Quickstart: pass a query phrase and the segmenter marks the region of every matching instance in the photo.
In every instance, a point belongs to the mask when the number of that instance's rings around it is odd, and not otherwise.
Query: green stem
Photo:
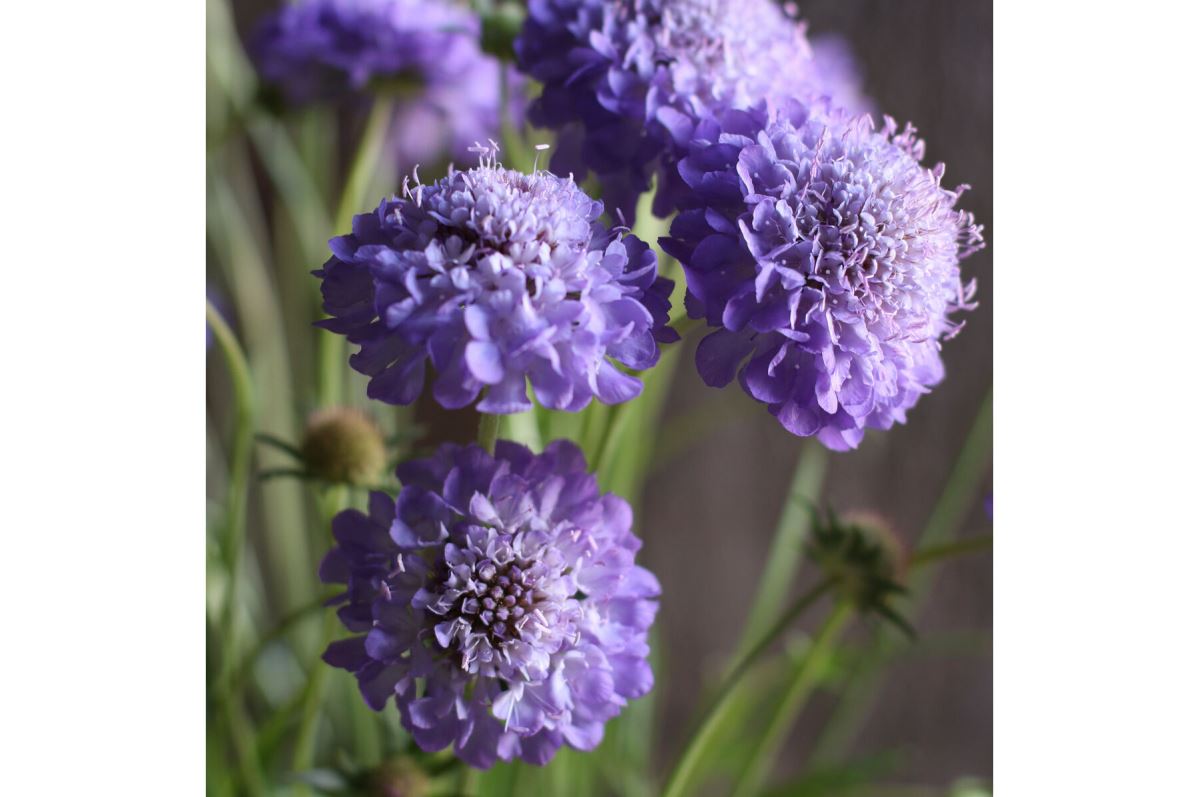
[[[826,578],[796,600],[771,628],[738,662],[726,677],[718,690],[715,698],[701,718],[699,726],[690,739],[667,781],[662,797],[682,797],[696,768],[732,703],[730,699],[735,692],[741,679],[763,654],[768,649],[775,643],[791,623],[833,587],[833,580]]]
[[[797,666],[790,686],[779,703],[759,744],[754,747],[751,756],[734,789],[733,797],[753,797],[768,774],[780,747],[794,723],[795,718],[826,667],[834,645],[845,625],[852,615],[852,605],[843,601],[832,612],[814,638],[811,646]]]
[[[989,390],[983,400],[946,484],[916,545],[926,546],[913,559],[913,570],[924,569],[918,566],[943,560],[948,553],[933,555],[959,527],[975,500],[989,464],[992,441],[992,395]],[[811,758],[817,762],[837,760],[842,757],[866,720],[881,690],[883,673],[875,671],[851,682],[822,731]],[[916,617],[927,596],[930,584],[928,575],[913,573],[909,580],[910,616]],[[871,644],[884,657],[888,656],[895,645],[902,641],[898,634],[885,628],[879,628]],[[963,553],[975,543],[963,541]]]
[[[237,612],[241,578],[241,567],[245,541],[246,509],[250,478],[255,410],[253,381],[243,352],[231,330],[219,312],[209,301],[206,305],[207,322],[225,358],[232,382],[234,395],[234,420],[233,441],[230,448],[229,482],[221,553],[228,575],[228,588],[220,615],[221,661],[217,684],[227,685],[235,669],[237,636]],[[245,787],[252,794],[264,794],[265,789],[252,743],[243,744],[247,735],[252,739],[238,689],[221,689],[223,706]]]
[[[302,772],[312,768],[314,759],[316,740],[321,709],[327,688],[330,667],[325,664],[318,654],[309,671],[309,676],[302,695],[300,706],[300,717],[293,754],[293,772]],[[333,518],[346,501],[347,487],[337,486],[329,489],[321,498],[323,527],[327,535]],[[323,652],[333,639],[337,625],[337,614],[328,610],[323,617],[318,651]],[[296,784],[296,795],[306,795],[310,792],[307,784]]]
[[[346,179],[334,221],[335,234],[344,234],[350,230],[354,214],[362,212],[368,199],[366,195],[384,152],[387,135],[396,106],[391,100],[377,98],[373,105]],[[318,365],[318,401],[321,406],[333,406],[343,401],[346,352],[346,344],[341,336],[323,332],[319,337]]]
[[[494,454],[495,450],[495,446],[498,436],[500,419],[498,415],[486,413],[479,413],[479,423],[477,440],[478,444],[488,452]]]
[[[761,634],[784,600],[788,587],[793,583],[800,564],[804,542],[811,520],[809,509],[819,497],[829,457],[827,449],[812,437],[804,441],[783,511],[781,515],[756,597],[751,609],[738,649],[742,651],[747,650]]]
[[[929,546],[919,551],[913,555],[909,563],[913,570],[961,555],[989,550],[993,548],[993,537],[989,535],[981,535],[966,538],[941,545]]]

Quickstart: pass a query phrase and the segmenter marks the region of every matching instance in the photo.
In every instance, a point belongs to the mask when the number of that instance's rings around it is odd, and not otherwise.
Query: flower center
[[[540,587],[536,575],[537,565],[527,560],[513,560],[505,564],[498,564],[486,558],[473,567],[471,583],[460,595],[451,611],[469,625],[471,635],[483,635],[494,648],[512,639],[519,639],[524,628],[531,622],[537,622],[541,606],[549,597]],[[447,590],[459,591],[447,581]]]

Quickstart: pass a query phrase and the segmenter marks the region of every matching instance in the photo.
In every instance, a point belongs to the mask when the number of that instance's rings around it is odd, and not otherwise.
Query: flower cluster
[[[616,368],[612,360],[633,369],[647,369],[659,359],[659,343],[678,339],[667,323],[672,282],[657,276],[656,254],[637,237],[600,226],[603,203],[591,199],[570,180],[545,172],[527,174],[499,167],[492,152],[470,171],[455,171],[429,186],[405,184],[403,197],[383,201],[375,212],[355,217],[351,234],[331,240],[333,255],[320,272],[325,310],[333,317],[320,324],[362,346],[350,365],[371,377],[367,395],[390,403],[409,404],[422,392],[428,362],[437,373],[432,396],[447,409],[468,406],[487,388],[478,411],[501,414],[531,410],[526,381],[543,406],[577,412],[595,397],[608,404],[625,401],[641,393],[640,381]]]
[[[688,313],[718,328],[700,343],[696,364],[708,385],[724,386],[737,374],[746,393],[765,403],[783,426],[796,435],[815,435],[831,449],[855,448],[867,428],[889,429],[944,374],[938,344],[959,328],[948,315],[968,307],[974,286],[962,286],[958,261],[981,245],[981,235],[970,214],[953,208],[965,186],[951,191],[940,186],[944,167],[922,168],[923,145],[910,126],[901,132],[889,118],[881,131],[869,119],[790,101],[777,110],[731,111],[701,123],[679,172],[693,193],[693,205],[678,216],[662,246],[685,265]]]
[[[399,101],[391,133],[402,163],[425,162],[446,153],[458,158],[467,157],[472,143],[498,134],[502,111],[517,119],[523,110],[517,74],[512,70],[511,108],[501,109],[501,63],[479,47],[480,21],[468,8],[446,0],[305,0],[286,5],[258,25],[248,46],[262,80],[294,105],[338,98],[371,89],[396,95]]]
[[[531,123],[561,132],[553,169],[582,175],[593,170],[600,178],[607,203],[632,220],[638,196],[648,189],[655,171],[659,182],[653,211],[662,217],[674,209],[683,187],[673,165],[684,151],[697,121],[707,115],[786,97],[817,98],[844,85],[846,70],[840,62],[821,67],[807,41],[804,26],[789,18],[774,0],[532,0],[524,30],[516,42],[517,63],[521,70],[545,86],[528,111]]]
[[[499,441],[494,458],[477,446],[443,445],[432,458],[404,463],[397,472],[404,486],[395,504],[383,493],[372,494],[369,515],[348,509],[334,520],[335,547],[320,566],[323,581],[347,584],[338,616],[358,636],[330,645],[325,661],[355,673],[367,704],[379,711],[394,694],[403,724],[423,750],[435,751],[452,744],[457,755],[473,766],[486,769],[499,759],[545,764],[563,744],[589,751],[601,742],[604,723],[653,686],[646,636],[656,612],[659,586],[653,575],[633,562],[640,543],[630,530],[632,515],[628,504],[616,495],[601,495],[578,448],[563,440],[550,444],[541,456],[513,443]]]

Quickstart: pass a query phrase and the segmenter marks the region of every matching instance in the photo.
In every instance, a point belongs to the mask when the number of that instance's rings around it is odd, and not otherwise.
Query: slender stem
[[[685,791],[697,765],[731,705],[730,699],[736,690],[741,679],[763,654],[778,639],[791,623],[833,587],[833,580],[826,578],[796,600],[771,628],[738,662],[726,677],[718,690],[715,698],[703,715],[699,724],[670,775],[663,791],[663,797],[680,797]]]
[[[217,684],[227,684],[234,671],[236,658],[237,612],[246,523],[246,508],[250,477],[255,409],[253,381],[243,352],[231,330],[219,312],[209,301],[206,305],[207,322],[225,358],[232,382],[234,395],[234,421],[233,440],[230,449],[229,483],[226,504],[225,525],[221,548],[229,584],[220,615],[221,661]],[[253,795],[266,793],[252,744],[243,744],[247,735],[252,737],[238,690],[221,690],[222,704],[246,789]]]
[[[303,691],[300,706],[300,717],[293,754],[293,772],[302,772],[311,768],[313,764],[319,717],[327,686],[330,669],[319,656],[332,640],[337,626],[337,614],[329,610],[323,617],[317,658],[311,664],[308,680]],[[346,486],[337,486],[329,489],[322,497],[321,503],[323,526],[327,533],[333,518],[346,501],[348,492]],[[310,793],[306,784],[297,784],[296,792],[299,796]]]
[[[943,560],[943,556],[930,557],[930,552],[942,545],[961,523],[976,497],[990,461],[992,438],[992,396],[989,390],[983,400],[946,484],[916,544],[928,547],[913,558],[913,571],[919,565]],[[876,671],[850,683],[822,731],[812,755],[812,761],[829,761],[839,759],[853,741],[881,691],[883,673]],[[910,614],[915,617],[927,596],[930,585],[927,575],[914,573],[909,580]],[[881,627],[876,631],[872,645],[885,657],[900,641],[899,635]]]
[[[910,560],[909,565],[915,569],[936,563],[959,555],[990,550],[993,546],[993,537],[989,535],[981,535],[966,538],[941,545],[929,546],[915,553]]]
[[[350,231],[354,214],[365,210],[364,205],[369,199],[366,195],[384,152],[387,134],[395,111],[395,102],[381,97],[375,100],[354,157],[342,192],[334,222],[336,235]],[[344,390],[345,360],[345,341],[341,336],[323,332],[319,337],[318,366],[318,400],[321,406],[330,406],[341,402]]]
[[[488,453],[494,454],[496,442],[498,437],[500,419],[498,415],[486,413],[479,413],[479,423],[477,441]]]
[[[300,706],[300,721],[296,732],[292,766],[293,772],[302,772],[312,768],[314,759],[316,736],[321,705],[326,691],[331,668],[322,661],[319,657],[312,662],[309,676],[303,691]],[[320,647],[321,652],[331,642],[336,629],[336,614],[331,611],[326,613],[322,622]],[[307,795],[309,791],[307,784],[297,784],[297,794]]]
[[[760,636],[784,599],[788,586],[793,583],[801,561],[802,549],[810,521],[809,506],[815,502],[820,492],[829,457],[827,449],[815,439],[809,438],[804,442],[767,560],[756,598],[752,606],[738,649],[743,652]]]
[[[826,666],[833,647],[845,625],[852,615],[852,605],[844,601],[838,604],[814,638],[811,646],[797,667],[790,686],[778,704],[765,733],[759,744],[754,747],[751,756],[734,789],[733,797],[752,797],[768,774],[783,741],[793,725],[795,718]]]

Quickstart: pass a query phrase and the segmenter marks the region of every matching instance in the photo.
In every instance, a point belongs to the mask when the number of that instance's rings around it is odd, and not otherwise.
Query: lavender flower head
[[[725,386],[736,374],[747,394],[762,402],[792,434],[817,437],[832,450],[856,448],[866,428],[888,429],[944,376],[939,344],[959,329],[949,314],[969,307],[975,285],[962,286],[958,261],[982,246],[981,231],[970,214],[954,208],[965,186],[951,191],[940,186],[945,167],[922,168],[923,144],[910,126],[901,132],[889,117],[881,131],[869,119],[790,102],[772,114],[763,109],[729,112],[699,125],[690,155],[680,162],[680,174],[694,192],[693,205],[678,216],[662,246],[683,263],[687,276],[689,314],[719,328],[700,342],[696,359],[701,376],[711,386]]]
[[[409,404],[423,389],[427,362],[436,371],[432,396],[447,409],[468,406],[487,388],[477,410],[498,415],[531,409],[526,383],[531,383],[536,399],[546,407],[577,412],[595,397],[610,405],[638,396],[642,382],[616,368],[614,362],[640,371],[657,363],[660,343],[678,339],[667,325],[672,281],[657,276],[656,254],[637,237],[598,224],[603,205],[584,194],[572,181],[540,170],[529,175],[500,167],[490,149],[477,168],[455,172],[431,185],[404,186],[403,197],[384,200],[375,212],[356,216],[352,233],[330,241],[333,255],[320,271],[325,310],[333,317],[318,324],[361,345],[350,366],[371,377],[367,395],[390,403]]]
[[[601,743],[604,723],[653,687],[646,634],[656,614],[659,585],[653,574],[633,563],[641,542],[632,534],[630,505],[614,494],[601,495],[580,451],[571,442],[557,441],[536,457],[525,447],[500,440],[494,458],[478,446],[443,445],[432,458],[404,463],[397,472],[404,485],[396,503],[380,492],[371,495],[369,515],[350,509],[336,516],[332,527],[337,544],[321,564],[322,581],[347,584],[338,616],[356,636],[330,645],[324,659],[355,674],[366,703],[380,711],[394,694],[404,726],[423,750],[432,752],[450,745],[465,762],[481,769],[514,757],[544,765],[563,744],[587,751]]]
[[[679,192],[685,192],[673,164],[684,154],[696,121],[704,116],[789,96],[823,96],[833,87],[820,84],[827,71],[817,66],[802,23],[796,23],[772,0],[531,0],[526,25],[515,43],[518,65],[525,73],[544,84],[544,90],[528,109],[532,124],[561,131],[553,170],[583,174],[593,170],[601,180],[606,201],[632,220],[638,196],[647,189],[656,170],[659,183],[653,211],[662,217],[675,208]]]
[[[480,21],[467,7],[445,0],[302,0],[286,5],[260,23],[248,47],[263,82],[278,90],[290,104],[299,105],[357,95],[371,89],[397,95],[398,101],[392,134],[401,163],[426,162],[438,156],[466,157],[473,142],[496,136],[501,126],[501,63],[480,50]],[[517,120],[523,112],[523,86],[515,70],[510,70],[511,100],[505,111]]]

